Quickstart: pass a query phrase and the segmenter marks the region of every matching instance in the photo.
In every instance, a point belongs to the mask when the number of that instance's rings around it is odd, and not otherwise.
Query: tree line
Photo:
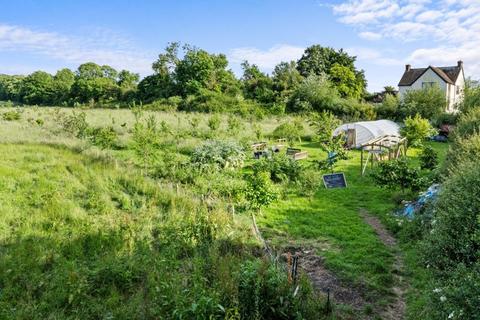
[[[350,55],[344,51],[316,45],[309,47],[298,61],[282,62],[277,65],[271,75],[262,72],[259,67],[246,61],[242,63],[243,75],[239,78],[229,69],[226,54],[213,54],[199,48],[174,42],[170,44],[152,65],[153,73],[140,80],[139,74],[124,70],[119,71],[110,66],[88,62],[79,66],[77,70],[62,69],[53,75],[43,71],[37,71],[27,76],[9,75],[0,75],[0,100],[9,100],[20,104],[74,106],[80,104],[90,104],[98,107],[116,105],[125,106],[135,103],[151,104],[160,108],[173,108],[190,111],[239,111],[248,112],[253,109],[271,113],[286,112],[303,112],[327,110],[340,114],[367,116],[372,112],[371,107],[363,102],[366,95],[366,80],[363,70],[358,70],[355,66],[356,57]]]

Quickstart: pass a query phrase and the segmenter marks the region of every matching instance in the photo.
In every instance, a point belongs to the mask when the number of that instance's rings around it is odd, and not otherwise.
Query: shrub
[[[303,196],[310,197],[314,196],[322,182],[322,174],[319,170],[310,169],[308,170],[304,170],[300,171],[299,175],[296,180],[296,187],[297,185],[299,195]]]
[[[434,122],[433,122],[436,127],[439,127],[443,125],[454,125],[457,123],[458,119],[458,114],[450,113],[446,113],[444,112],[435,117]]]
[[[231,142],[214,140],[210,140],[195,149],[191,157],[191,161],[194,166],[201,170],[207,170],[213,168],[219,169],[234,168],[238,168],[242,166],[245,158],[245,154],[243,148],[235,142]]]
[[[464,162],[468,162],[477,161],[480,157],[480,133],[476,133],[471,136],[464,138],[459,137],[451,144],[447,153],[441,172],[446,175],[449,175],[453,173],[458,170],[458,166]]]
[[[3,120],[8,121],[13,121],[20,120],[21,118],[21,112],[18,110],[13,110],[5,112],[2,115]]]
[[[227,120],[227,127],[228,133],[233,136],[236,136],[243,127],[243,125],[239,118],[235,116],[231,115],[230,115]]]
[[[443,113],[446,108],[446,99],[444,91],[437,86],[432,86],[434,87],[418,90],[411,90],[407,91],[400,104],[399,109],[400,118],[413,117],[418,113],[422,118],[432,120],[439,114]]]
[[[478,214],[480,210],[480,162],[476,162],[460,165],[457,172],[452,175],[443,185],[442,190],[432,209],[434,218],[430,230],[423,244],[422,254],[424,262],[432,272],[436,279],[435,292],[431,293],[434,305],[433,309],[437,319],[447,319],[453,313],[452,319],[474,319],[480,312],[478,301],[479,291],[480,270],[478,260],[480,244],[480,227]],[[445,297],[440,300],[441,296]]]
[[[217,131],[220,127],[221,123],[221,119],[219,115],[217,114],[213,114],[208,120],[207,124],[211,131],[213,132]]]
[[[82,138],[86,137],[89,126],[86,120],[86,113],[84,112],[76,113],[74,110],[71,115],[66,116],[63,120],[62,125],[63,129],[68,133],[72,134],[78,138]]]
[[[409,189],[413,191],[418,191],[428,183],[420,176],[419,170],[409,166],[406,158],[401,158],[395,160],[380,162],[377,168],[373,171],[371,175],[375,181],[379,186],[391,189],[401,189],[402,191]]]
[[[459,117],[458,123],[454,131],[454,138],[468,137],[470,135],[480,132],[480,107],[476,107],[471,109],[467,112],[463,114]]]
[[[467,81],[465,85],[464,96],[464,98],[462,102],[459,107],[462,113],[466,113],[472,109],[479,107],[480,107],[480,86],[476,85],[475,85],[469,81]]]
[[[251,208],[258,210],[262,207],[267,206],[278,198],[278,191],[272,183],[269,174],[266,172],[255,172],[255,173],[247,177],[247,185],[245,189],[245,197],[249,204]]]
[[[255,161],[252,167],[254,174],[265,172],[269,173],[270,179],[275,182],[286,182],[290,181],[292,182],[297,180],[302,169],[301,164],[289,157],[283,154],[274,154],[269,158],[263,158]]]
[[[112,149],[116,147],[118,143],[118,134],[111,125],[106,127],[96,128],[89,128],[88,133],[89,139],[93,145],[100,147],[102,149]]]
[[[160,136],[160,132],[155,119],[154,116],[150,116],[145,122],[145,123],[141,121],[140,117],[136,117],[136,121],[133,129],[131,147],[134,151],[136,156],[142,163],[144,169],[146,169],[154,164],[157,159],[157,150],[160,144],[159,140]]]
[[[401,128],[401,132],[402,136],[406,137],[409,144],[410,145],[415,147],[422,146],[425,139],[435,134],[435,131],[427,119],[422,118],[418,113],[413,118],[409,116],[405,119],[403,128]]]
[[[438,156],[434,149],[430,146],[429,147],[428,145],[423,147],[422,152],[419,157],[422,169],[427,169],[432,170],[436,168],[438,164]]]
[[[381,104],[378,105],[375,109],[378,119],[389,119],[393,120],[397,119],[398,113],[398,109],[400,102],[399,98],[397,95],[391,94],[386,94]]]
[[[201,121],[200,117],[196,116],[192,116],[189,120],[189,123],[191,127],[191,134],[194,136],[198,136],[199,134],[199,129],[200,121]]]
[[[295,119],[294,121],[287,122],[280,125],[275,128],[272,134],[275,138],[286,138],[291,146],[295,141],[300,142],[302,137],[305,132],[303,125],[299,119]]]

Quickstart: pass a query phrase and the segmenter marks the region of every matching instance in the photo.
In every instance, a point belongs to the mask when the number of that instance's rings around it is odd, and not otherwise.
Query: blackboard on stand
[[[332,188],[346,188],[347,184],[344,173],[334,173],[330,174],[327,174],[323,175],[323,180],[324,184],[327,189]]]

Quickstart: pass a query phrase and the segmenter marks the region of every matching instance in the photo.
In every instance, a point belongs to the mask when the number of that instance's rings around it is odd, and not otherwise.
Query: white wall
[[[445,97],[449,103],[447,107],[447,111],[453,111],[453,107],[456,102],[456,97],[455,95],[456,91],[455,86],[447,83],[435,73],[432,69],[428,69],[425,73],[416,80],[412,85],[407,87],[405,86],[400,86],[399,89],[400,98],[402,99],[406,92],[410,90],[422,90],[422,82],[436,82],[441,89],[445,92]],[[461,80],[458,80],[464,75],[459,75],[459,79],[458,78],[457,82]]]

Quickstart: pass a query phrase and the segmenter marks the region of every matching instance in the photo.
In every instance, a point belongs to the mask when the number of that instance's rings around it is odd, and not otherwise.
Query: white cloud
[[[154,56],[135,49],[128,40],[116,34],[104,29],[99,29],[89,30],[89,37],[69,36],[53,32],[38,31],[16,25],[0,24],[0,51],[25,52],[37,54],[71,63],[80,64],[88,61],[92,61],[101,64],[108,64],[119,69],[126,69],[143,74],[148,74],[151,70],[151,66]]]
[[[367,31],[363,32],[360,32],[358,36],[364,39],[372,41],[379,40],[382,38],[382,35],[379,33]]]
[[[256,65],[265,70],[272,70],[279,62],[286,61],[297,60],[302,56],[304,49],[306,48],[282,44],[284,45],[278,45],[266,50],[250,47],[245,47],[232,49],[229,54],[229,59],[236,64],[246,60]]]
[[[356,27],[359,31],[359,37],[369,40],[387,40],[393,48],[407,42],[415,44],[419,47],[400,59],[394,59],[390,62],[403,60],[414,65],[422,66],[430,64],[437,65],[453,65],[461,58],[465,63],[466,74],[480,79],[480,24],[480,0],[384,0],[380,1],[368,0],[344,0],[340,3],[333,6],[333,12],[337,15],[340,22]],[[389,60],[382,55],[372,58],[378,64],[384,64]]]
[[[389,57],[386,57],[385,53],[381,51],[375,49],[363,47],[352,47],[345,50],[350,54],[356,56],[358,61],[366,63],[374,64],[384,66],[398,66],[403,65],[404,61]]]

